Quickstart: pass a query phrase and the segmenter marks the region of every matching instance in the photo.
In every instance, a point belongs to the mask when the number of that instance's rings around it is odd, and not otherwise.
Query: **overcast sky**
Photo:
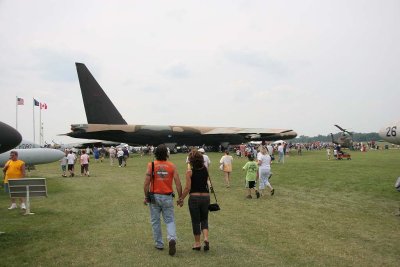
[[[74,62],[84,62],[129,124],[158,124],[279,128],[293,129],[300,135],[314,136],[339,131],[332,125],[337,124],[356,132],[376,132],[387,123],[399,119],[400,79],[400,0],[376,0],[242,1],[192,1],[188,0],[176,1],[100,1],[0,0],[0,85],[1,105],[0,120],[15,127],[16,117],[15,96],[25,99],[25,106],[18,106],[18,129],[25,139],[33,140],[33,98],[47,104],[48,109],[42,111],[45,141],[76,142],[73,138],[56,136],[70,131],[70,124],[87,122]],[[39,109],[35,108],[35,120],[39,124]],[[38,143],[38,126],[35,139]]]

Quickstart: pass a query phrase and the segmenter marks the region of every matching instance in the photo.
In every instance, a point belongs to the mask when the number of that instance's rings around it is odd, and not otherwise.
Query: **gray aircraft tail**
[[[81,63],[76,63],[76,65],[81,91],[85,109],[88,123],[91,124],[127,124],[119,112],[111,101],[98,83],[85,65]]]

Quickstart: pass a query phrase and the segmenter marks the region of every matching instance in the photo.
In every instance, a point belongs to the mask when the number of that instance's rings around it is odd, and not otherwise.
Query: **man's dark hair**
[[[157,147],[154,153],[157,160],[166,161],[168,157],[168,151],[166,145],[162,144],[158,146]]]

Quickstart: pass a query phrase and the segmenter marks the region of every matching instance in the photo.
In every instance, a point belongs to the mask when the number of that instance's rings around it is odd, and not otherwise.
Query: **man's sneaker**
[[[25,203],[22,203],[20,207],[22,207],[20,208],[26,210],[26,207]]]
[[[272,189],[271,192],[271,196],[275,195],[274,194],[274,189]]]
[[[17,209],[17,207],[16,203],[12,203],[12,205],[8,208],[9,210],[16,209]]]
[[[256,190],[256,195],[257,199],[260,198],[260,193],[257,191]]]
[[[173,239],[172,238],[169,242],[169,255],[173,256],[174,254],[175,256],[176,250],[176,241]]]

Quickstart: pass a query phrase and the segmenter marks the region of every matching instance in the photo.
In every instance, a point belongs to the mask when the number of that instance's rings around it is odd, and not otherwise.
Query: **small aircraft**
[[[21,134],[15,129],[8,125],[2,122],[0,122],[0,153],[6,152],[7,151],[15,147],[21,142],[22,138]]]
[[[85,65],[81,63],[76,63],[77,71],[88,124],[71,124],[71,132],[65,135],[75,138],[95,139],[119,142],[134,145],[140,145],[149,144],[156,145],[164,143],[170,146],[175,146],[176,144],[197,145],[223,145],[225,148],[229,143],[234,144],[238,144],[253,141],[265,141],[281,139],[291,139],[296,137],[297,133],[289,129],[240,128],[236,127],[209,127],[187,126],[165,125],[128,125],[119,112],[92,75]]]
[[[400,127],[400,121],[392,123],[391,123],[386,126],[379,131],[379,136],[384,140],[391,143],[400,145],[400,136],[398,130]]]
[[[51,163],[60,159],[64,156],[64,152],[56,149],[46,148],[42,148],[38,145],[28,141],[23,140],[18,146],[13,149],[18,152],[18,159],[23,160],[27,166],[31,166],[41,164]],[[7,152],[0,154],[0,166],[4,166],[4,165],[9,159],[10,154],[8,150]]]
[[[352,148],[353,146],[353,137],[352,139],[353,133],[348,131],[345,129],[344,129],[338,125],[333,125],[336,127],[342,131],[342,132],[339,137],[335,140],[333,135],[332,133],[330,134],[332,138],[332,142],[339,145],[343,148]]]

